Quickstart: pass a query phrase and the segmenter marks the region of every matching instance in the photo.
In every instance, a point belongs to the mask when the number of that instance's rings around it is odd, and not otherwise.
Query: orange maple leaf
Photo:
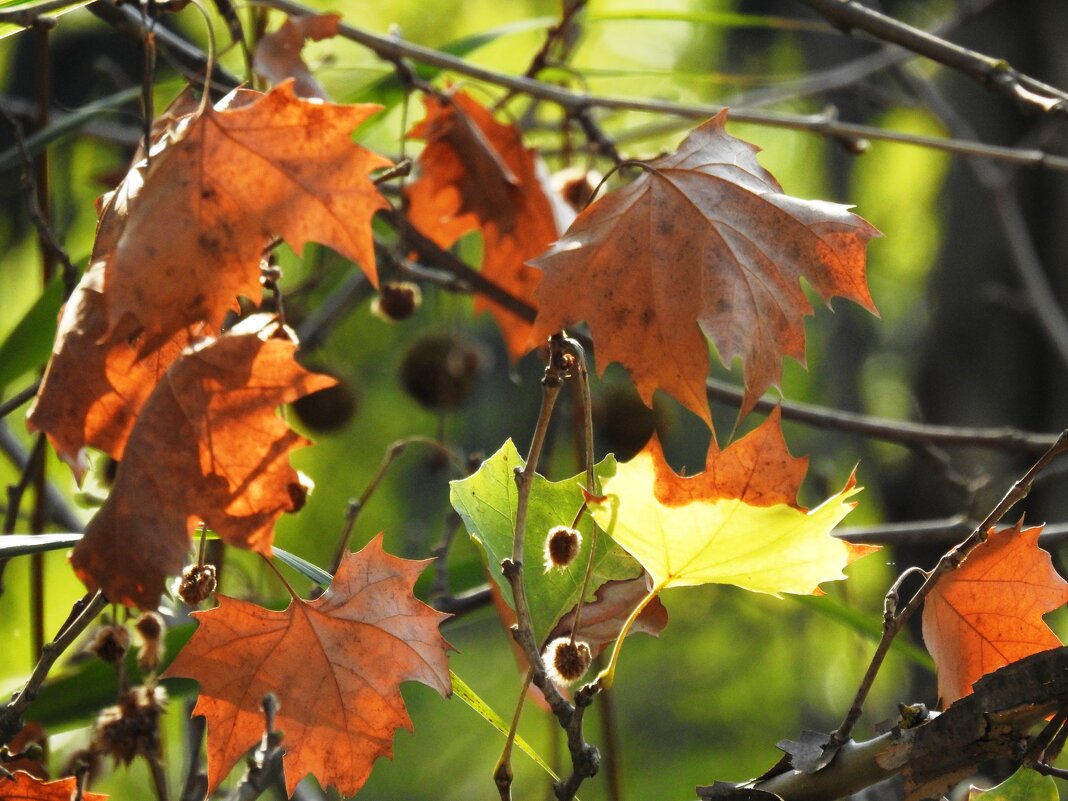
[[[274,523],[282,513],[301,508],[306,491],[287,459],[288,451],[309,443],[285,424],[275,411],[277,406],[336,383],[331,377],[308,373],[292,359],[297,345],[286,339],[269,338],[278,328],[272,325],[254,335],[243,331],[263,322],[253,318],[232,333],[189,350],[173,364],[145,404],[131,432],[117,477],[108,499],[89,524],[71,559],[76,572],[89,589],[102,589],[111,601],[153,610],[158,603],[166,576],[175,575],[183,566],[193,529],[201,519],[228,543],[270,555]]]
[[[783,356],[804,360],[803,316],[813,311],[798,280],[803,277],[826,301],[838,294],[876,312],[865,283],[865,244],[879,232],[840,204],[793,199],[755,159],[757,148],[725,133],[726,111],[690,133],[677,152],[650,161],[640,179],[612,192],[586,209],[547,253],[531,262],[546,272],[536,294],[539,310],[532,336],[536,341],[585,319],[593,335],[600,370],[614,360],[628,369],[644,402],[650,406],[655,389],[665,390],[712,426],[704,382],[709,368],[707,334],[726,366],[739,356],[744,362],[745,392],[741,412],[743,417],[767,387],[780,381]]]
[[[115,331],[127,314],[136,319],[146,332],[142,352],[150,351],[187,326],[206,321],[216,331],[240,294],[257,301],[261,294],[259,280],[262,251],[276,236],[284,239],[298,252],[309,240],[328,245],[359,264],[373,283],[377,282],[369,217],[387,205],[368,177],[368,171],[390,165],[389,160],[351,142],[351,132],[380,107],[373,105],[341,105],[299,99],[289,81],[248,102],[249,91],[179,121],[144,173],[143,187],[132,195],[113,248],[100,256],[106,262],[105,285],[109,331]],[[234,99],[243,106],[227,108]]]
[[[84,275],[61,313],[54,349],[35,401],[27,416],[31,428],[46,432],[57,452],[73,469],[80,483],[85,468],[80,452],[87,446],[98,448],[118,460],[122,460],[126,442],[140,409],[166,370],[190,340],[189,332],[185,328],[146,357],[139,358],[140,338],[135,334],[139,324],[127,317],[106,342],[101,341],[107,333],[106,304],[103,292],[104,264],[97,261]]]
[[[430,560],[407,561],[384,552],[380,535],[357,554],[346,554],[327,593],[310,603],[296,598],[286,611],[276,612],[221,595],[218,609],[193,613],[201,625],[165,674],[193,678],[202,686],[194,713],[207,718],[208,794],[212,793],[239,758],[261,738],[264,722],[260,700],[270,692],[280,701],[276,727],[284,732],[286,788],[289,795],[308,773],[323,783],[335,785],[344,797],[353,795],[364,783],[379,755],[392,756],[392,738],[397,727],[413,728],[398,687],[403,680],[418,680],[448,697],[452,689],[445,651],[451,648],[437,629],[446,616],[415,599],[411,593],[415,580]]]
[[[10,779],[0,774],[0,801],[68,801],[76,797],[78,788],[76,779],[72,777],[49,782],[41,781],[22,771],[15,771]],[[107,796],[101,794],[85,792],[80,797],[87,801],[106,801]]]
[[[414,126],[407,136],[428,141],[418,160],[419,178],[407,187],[410,223],[442,247],[448,247],[465,234],[475,230],[482,232],[484,256],[481,270],[485,277],[532,306],[534,292],[542,273],[525,263],[541,252],[559,235],[552,207],[539,181],[534,152],[524,147],[518,127],[497,122],[491,113],[464,92],[455,92],[448,103],[429,95],[424,98],[428,116]],[[475,300],[475,310],[489,309],[496,319],[513,360],[529,350],[530,323],[479,295]]]
[[[992,671],[1036,653],[1061,646],[1060,640],[1041,617],[1068,602],[1068,583],[1057,574],[1049,554],[1037,545],[1041,526],[1022,530],[1016,527],[996,532],[991,529],[988,541],[971,553],[959,568],[943,576],[925,599],[922,621],[923,639],[936,664],[939,696],[942,705],[946,706],[971,693],[974,682]]]
[[[253,69],[273,84],[278,84],[293,77],[295,93],[301,97],[326,99],[327,95],[303,59],[301,52],[306,40],[319,41],[336,36],[342,18],[336,14],[309,14],[295,17],[288,17],[279,29],[258,39],[253,58]]]

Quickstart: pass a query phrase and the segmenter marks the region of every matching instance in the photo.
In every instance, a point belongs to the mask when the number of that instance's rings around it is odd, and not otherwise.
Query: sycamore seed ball
[[[555,568],[564,568],[571,564],[577,556],[581,547],[581,534],[576,529],[566,526],[557,526],[549,530],[545,545],[545,571],[548,572]]]
[[[543,659],[546,665],[547,674],[552,681],[562,687],[572,684],[583,676],[590,666],[592,659],[592,654],[589,646],[586,642],[577,640],[573,642],[567,637],[560,637],[549,643],[543,654]]]

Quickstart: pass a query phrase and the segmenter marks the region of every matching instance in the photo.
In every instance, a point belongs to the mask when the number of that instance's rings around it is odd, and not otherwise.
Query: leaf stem
[[[594,684],[603,689],[610,689],[614,682],[614,675],[623,642],[633,624],[645,608],[660,592],[663,588],[663,582],[655,585],[629,615],[624,624],[614,644],[612,654],[608,664],[596,677]]]
[[[299,595],[289,583],[274,563],[272,559],[262,554],[259,554],[262,560],[266,563],[279,579],[291,596],[293,600],[303,602],[303,598]]]

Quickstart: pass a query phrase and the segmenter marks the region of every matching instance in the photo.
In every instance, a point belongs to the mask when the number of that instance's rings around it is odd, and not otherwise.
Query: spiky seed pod
[[[117,705],[103,709],[100,713],[94,726],[91,748],[94,752],[109,755],[117,762],[128,764],[136,757],[158,758],[161,751],[159,731],[159,721],[167,700],[166,692],[161,686],[147,685],[132,688],[121,695]]]
[[[176,588],[176,593],[184,603],[190,606],[196,606],[208,598],[215,590],[217,585],[216,568],[211,564],[193,564],[185,568]]]
[[[577,556],[581,547],[582,536],[576,529],[566,526],[557,526],[549,530],[545,544],[545,572],[549,572],[555,568],[564,568],[571,564]]]
[[[543,656],[549,678],[558,685],[564,687],[573,683],[582,677],[588,669],[592,660],[592,654],[589,646],[586,642],[578,640],[572,642],[569,637],[560,637],[550,642],[546,647]]]
[[[401,281],[384,283],[381,287],[378,296],[372,301],[371,312],[386,322],[397,322],[408,318],[420,307],[422,300],[420,287],[414,283]]]
[[[146,672],[153,671],[157,668],[162,658],[164,651],[163,635],[165,628],[162,617],[157,612],[144,612],[137,619],[134,624],[139,647],[138,662],[141,669]]]
[[[122,661],[130,645],[130,634],[124,626],[112,625],[103,626],[97,630],[89,650],[102,660],[110,664],[116,665]]]

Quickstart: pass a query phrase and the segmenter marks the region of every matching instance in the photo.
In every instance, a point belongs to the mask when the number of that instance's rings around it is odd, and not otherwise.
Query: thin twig
[[[23,129],[16,117],[0,104],[0,115],[11,130],[22,164],[21,182],[28,214],[37,231],[42,251],[46,261],[54,257],[62,264],[65,295],[69,295],[77,281],[77,271],[52,229],[47,212],[40,202],[41,189],[36,178],[33,158],[27,148]]]
[[[832,753],[848,741],[854,726],[861,714],[864,702],[894,638],[920,606],[941,577],[960,566],[970,553],[986,541],[989,529],[1000,521],[1009,510],[1029,493],[1033,480],[1057,457],[1068,450],[1068,431],[1065,431],[1022,477],[1013,484],[999,502],[965,540],[944,555],[903,609],[885,621],[882,636],[848,713],[825,747],[825,753]]]
[[[783,418],[822,428],[834,429],[859,434],[880,440],[910,446],[938,445],[971,446],[1000,451],[1020,453],[1042,453],[1058,440],[1058,435],[1027,432],[1009,427],[987,428],[947,426],[905,422],[837,410],[805,403],[777,399],[769,395],[757,401],[753,409],[768,413],[777,406],[781,406]],[[744,392],[730,383],[709,378],[706,382],[709,398],[737,405],[741,403]]]
[[[846,32],[861,30],[880,41],[893,43],[951,68],[973,79],[988,89],[1005,95],[1026,109],[1068,115],[1068,93],[1017,71],[1005,61],[973,51],[884,15],[853,0],[801,0],[808,6],[819,13],[830,23]]]
[[[78,603],[82,605],[81,611],[65,624],[53,641],[45,645],[39,660],[25,686],[7,704],[0,708],[0,744],[6,744],[22,727],[22,714],[38,696],[49,671],[56,661],[73,642],[90,624],[109,602],[98,590],[93,596],[87,595]]]
[[[343,531],[336,548],[329,572],[335,574],[344,556],[349,550],[351,536],[357,517],[375,492],[391,466],[405,451],[411,445],[415,444],[427,446],[443,455],[463,474],[465,466],[463,460],[450,449],[434,439],[421,436],[411,436],[396,441],[389,445],[377,470],[359,498],[350,502]]]
[[[363,45],[384,59],[407,58],[554,103],[574,116],[587,109],[626,110],[677,116],[697,120],[708,119],[723,110],[723,106],[710,104],[692,104],[634,98],[602,96],[578,92],[525,77],[506,75],[466,61],[460,58],[393,37],[379,36],[342,22],[337,35]],[[984,143],[902,133],[876,127],[839,122],[833,113],[802,115],[743,109],[731,109],[731,120],[807,132],[839,140],[880,140],[937,149],[958,154],[983,156],[1023,166],[1043,167],[1051,170],[1068,171],[1068,158],[1030,149],[1026,150],[988,145]],[[297,16],[315,13],[313,9],[291,0],[259,0],[264,5]]]
[[[38,381],[20,391],[7,400],[0,403],[0,419],[2,419],[35,397],[40,386],[40,381]]]

